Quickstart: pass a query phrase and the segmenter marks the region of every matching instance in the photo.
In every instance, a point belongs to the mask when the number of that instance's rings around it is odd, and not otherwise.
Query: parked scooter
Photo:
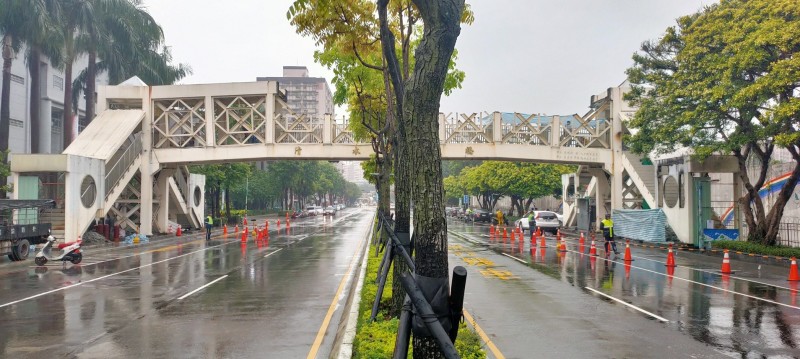
[[[51,235],[47,238],[47,242],[41,250],[36,255],[34,260],[36,265],[41,266],[45,265],[49,261],[68,261],[74,264],[79,264],[82,259],[81,244],[80,240],[73,242],[58,244],[58,248],[62,250],[61,255],[53,255],[51,252],[56,239]]]

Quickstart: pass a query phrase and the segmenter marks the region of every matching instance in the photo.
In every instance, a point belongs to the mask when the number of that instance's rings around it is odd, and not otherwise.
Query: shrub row
[[[777,246],[769,246],[753,242],[739,241],[731,241],[721,240],[712,242],[712,247],[719,249],[728,249],[733,251],[737,251],[755,254],[764,255],[776,256],[789,258],[790,257],[800,257],[800,248]]]
[[[362,286],[356,334],[353,346],[353,358],[391,358],[393,351],[399,322],[397,318],[389,318],[386,310],[390,305],[392,293],[392,279],[391,270],[386,282],[379,308],[379,312],[374,322],[369,321],[373,303],[378,287],[376,283],[377,271],[382,258],[382,254],[375,256],[375,249],[371,247],[367,254],[369,257],[363,286]],[[461,358],[472,359],[486,359],[486,353],[481,347],[482,343],[477,334],[468,328],[463,320],[456,341],[456,348]],[[411,354],[411,347],[408,352]]]

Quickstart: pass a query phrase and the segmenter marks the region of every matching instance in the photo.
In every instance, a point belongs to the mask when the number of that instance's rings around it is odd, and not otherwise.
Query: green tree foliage
[[[245,208],[245,199],[247,209],[269,209],[277,206],[285,210],[301,210],[307,205],[330,205],[336,203],[342,203],[353,204],[361,195],[361,189],[355,184],[346,181],[332,164],[324,161],[276,161],[268,164],[266,170],[254,170],[248,177],[231,187],[231,202],[235,208]]]
[[[448,197],[453,198],[451,192],[459,190],[461,195],[466,194],[478,197],[481,208],[488,209],[493,211],[497,201],[503,197],[509,197],[512,201],[512,206],[521,216],[529,207],[534,199],[552,195],[558,197],[562,190],[561,175],[575,171],[574,166],[549,164],[519,163],[496,161],[486,161],[479,165],[472,167],[466,167],[456,176],[451,176],[444,179],[445,187]]]
[[[795,188],[800,174],[800,101],[798,97],[800,72],[800,2],[793,0],[724,0],[692,15],[678,19],[677,25],[669,28],[660,40],[644,42],[639,53],[634,54],[635,65],[626,72],[634,88],[626,97],[639,108],[629,126],[638,130],[626,143],[635,151],[641,153],[657,152],[667,153],[682,147],[692,148],[695,155],[702,158],[714,154],[734,155],[739,161],[738,176],[747,191],[738,201],[750,230],[748,240],[774,246],[784,208]],[[771,209],[767,210],[758,193],[765,182],[772,154],[776,147],[786,149],[797,163]],[[748,160],[760,166],[754,178],[747,172]]]
[[[222,217],[221,198],[223,193],[229,193],[231,188],[237,186],[246,181],[252,169],[250,164],[242,163],[226,163],[224,164],[216,164],[193,166],[190,169],[192,173],[198,173],[206,176],[206,192],[209,193],[211,212],[215,217]],[[226,208],[231,209],[230,204],[230,196],[225,197]]]

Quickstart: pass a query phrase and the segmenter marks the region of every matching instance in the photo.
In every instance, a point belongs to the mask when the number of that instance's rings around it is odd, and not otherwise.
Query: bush
[[[377,293],[377,271],[383,256],[382,253],[375,257],[374,247],[367,251],[368,260],[364,282],[361,293],[361,297],[356,334],[353,345],[353,358],[388,358],[392,356],[399,322],[397,318],[387,317],[386,309],[390,306],[392,291],[392,273],[391,268],[385,285],[382,298],[379,305],[379,311],[374,322],[369,321],[371,314],[373,302]],[[467,327],[463,320],[460,324],[459,334],[455,344],[461,358],[476,359],[485,359],[486,355],[482,348],[482,343],[478,335]],[[408,352],[411,354],[411,347]]]
[[[737,251],[762,255],[776,256],[789,258],[790,257],[800,257],[800,248],[777,246],[769,246],[754,242],[740,241],[732,241],[720,240],[712,242],[712,247],[719,249],[728,249],[733,251]]]

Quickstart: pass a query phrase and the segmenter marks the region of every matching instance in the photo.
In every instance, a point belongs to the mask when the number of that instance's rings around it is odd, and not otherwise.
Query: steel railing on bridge
[[[133,135],[131,142],[120,152],[115,161],[111,162],[106,165],[105,182],[105,196],[110,195],[113,190],[134,161],[141,155],[143,146],[142,145],[141,132]]]

